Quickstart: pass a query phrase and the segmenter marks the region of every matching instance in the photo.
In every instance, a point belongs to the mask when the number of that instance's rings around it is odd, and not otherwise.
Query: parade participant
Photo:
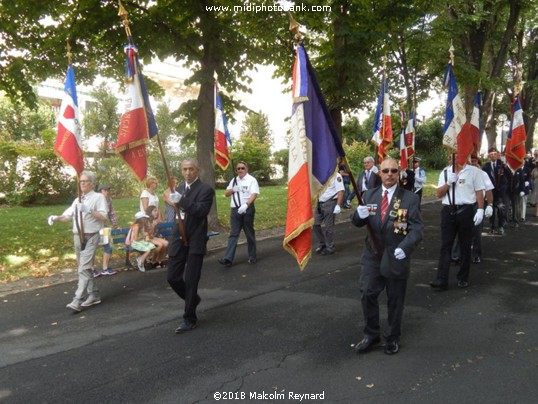
[[[414,184],[413,192],[419,196],[419,209],[422,200],[423,188],[425,184],[427,179],[427,175],[425,170],[421,166],[421,158],[414,156],[413,159]]]
[[[94,277],[98,277],[102,275],[115,275],[117,272],[109,267],[109,264],[112,252],[112,244],[110,238],[108,243],[103,245],[104,251],[103,256],[102,271],[95,269],[92,270]],[[112,203],[112,200],[110,196],[110,190],[109,186],[105,184],[101,184],[98,189],[104,196],[106,200],[108,208],[108,213],[107,217],[113,228],[118,228],[118,221],[116,213]]]
[[[388,354],[396,354],[399,350],[401,327],[407,283],[410,271],[410,256],[423,237],[423,222],[418,206],[418,196],[398,186],[399,172],[398,163],[392,159],[386,159],[381,163],[380,170],[382,186],[365,192],[363,196],[364,205],[359,205],[352,218],[352,223],[359,227],[369,224],[373,235],[378,241],[373,245],[368,235],[362,255],[360,281],[361,301],[365,324],[364,338],[354,346],[357,353],[366,352],[381,341],[381,335],[378,296],[385,289],[388,300],[388,325],[383,334],[386,341],[384,352]],[[375,244],[380,246],[381,251],[375,251]]]
[[[50,226],[56,221],[63,222],[73,221],[72,230],[78,269],[78,283],[74,298],[66,307],[78,312],[84,307],[101,303],[100,295],[92,271],[92,266],[96,250],[99,243],[99,232],[104,226],[108,213],[106,200],[103,194],[94,191],[95,183],[95,176],[93,172],[83,171],[80,176],[81,203],[77,197],[70,207],[59,216],[54,215],[47,218]]]
[[[314,222],[313,229],[318,241],[318,246],[315,252],[325,256],[334,254],[335,250],[334,236],[335,216],[341,212],[340,204],[342,203],[344,192],[343,180],[340,174],[336,173],[331,180],[329,184],[318,199],[317,205],[314,209]],[[321,228],[324,223],[324,229]]]
[[[361,194],[367,190],[372,189],[381,185],[381,179],[378,173],[377,167],[374,165],[375,161],[373,157],[368,156],[363,159],[364,170],[357,176],[357,186]],[[354,189],[350,194],[345,204],[346,208],[351,206],[351,202],[356,195]]]
[[[238,240],[241,230],[243,230],[247,239],[248,253],[248,264],[255,264],[257,259],[255,232],[254,228],[255,210],[254,202],[260,193],[258,183],[256,179],[248,173],[248,166],[245,162],[239,161],[236,167],[238,175],[231,180],[225,192],[225,197],[231,197],[230,205],[231,209],[230,216],[230,224],[231,228],[226,251],[224,257],[218,260],[220,264],[229,267],[233,264]]]
[[[485,208],[484,213],[484,218],[490,218],[493,213],[493,191],[494,187],[487,173],[481,169],[482,165],[480,159],[476,156],[471,156],[471,164],[476,167],[481,171],[485,189],[483,195]],[[480,224],[473,227],[472,250],[472,262],[476,264],[480,264],[482,260],[481,238],[483,227],[483,220]]]
[[[344,186],[344,195],[342,203],[341,208],[350,209],[351,205],[347,203],[348,200],[351,192],[349,188],[351,183],[351,180],[350,175],[345,164],[344,163],[344,158],[340,156],[339,161],[339,172],[342,177]]]
[[[507,180],[505,175],[504,164],[500,158],[496,148],[493,147],[488,150],[488,157],[489,161],[483,165],[482,169],[487,173],[491,181],[495,187],[493,191],[494,200],[493,207],[493,214],[490,219],[490,233],[498,232],[501,236],[504,232],[504,227],[506,223],[506,210],[505,197],[508,186]],[[495,220],[497,217],[497,227],[495,224]]]
[[[485,187],[481,170],[469,164],[460,165],[456,162],[455,167],[451,166],[447,167],[440,173],[437,191],[437,197],[442,199],[443,207],[441,213],[441,244],[437,275],[436,279],[429,283],[431,287],[437,290],[447,290],[452,247],[457,236],[460,242],[461,256],[460,270],[457,275],[458,287],[463,288],[468,287],[471,258],[471,250],[473,231],[474,226],[480,225],[484,216],[484,193]]]
[[[414,171],[408,168],[404,170],[401,169],[401,160],[400,162],[400,171],[399,186],[409,191],[413,192],[415,184],[415,175]]]
[[[175,223],[172,237],[169,244],[169,256],[167,278],[168,282],[177,295],[185,301],[185,306],[183,318],[175,332],[180,333],[192,330],[196,327],[197,322],[196,309],[201,300],[198,294],[198,284],[200,279],[204,256],[207,251],[208,215],[214,200],[214,190],[199,179],[200,170],[197,160],[190,158],[183,160],[181,167],[184,183],[177,188],[170,196],[171,201],[175,203],[179,209],[187,240],[183,240],[179,227],[179,223]]]

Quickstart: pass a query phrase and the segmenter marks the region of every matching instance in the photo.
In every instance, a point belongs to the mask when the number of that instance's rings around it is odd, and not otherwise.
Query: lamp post
[[[499,150],[502,154],[503,151],[504,141],[504,124],[507,120],[508,119],[506,115],[504,114],[500,114],[498,117],[498,121],[500,122],[501,126],[501,133],[500,146]]]

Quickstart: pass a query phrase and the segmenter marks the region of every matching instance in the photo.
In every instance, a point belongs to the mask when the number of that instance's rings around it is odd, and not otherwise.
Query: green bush
[[[439,119],[433,119],[427,121],[423,124],[417,126],[416,131],[415,146],[417,153],[422,159],[421,166],[437,169],[441,169],[447,166],[447,160],[450,153],[446,148],[442,146],[443,129],[443,125]]]

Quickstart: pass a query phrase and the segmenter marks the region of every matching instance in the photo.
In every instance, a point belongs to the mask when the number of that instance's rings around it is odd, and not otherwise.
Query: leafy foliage
[[[235,162],[244,161],[249,165],[249,173],[257,179],[261,183],[269,183],[273,174],[273,169],[271,166],[271,155],[269,145],[262,142],[256,137],[250,136],[244,136],[234,142],[231,148],[231,153]]]

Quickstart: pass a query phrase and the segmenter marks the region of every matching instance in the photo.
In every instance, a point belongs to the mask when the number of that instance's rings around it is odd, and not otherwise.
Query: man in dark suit
[[[375,188],[381,185],[381,179],[375,166],[375,162],[374,157],[368,156],[363,159],[364,170],[358,175],[356,180],[359,191],[361,196],[366,190]],[[345,207],[351,207],[351,202],[356,195],[355,191],[353,190],[345,202]]]
[[[488,175],[495,188],[494,187],[493,194],[494,199],[493,208],[493,214],[490,218],[490,232],[492,233],[497,230],[499,234],[504,234],[504,228],[507,219],[506,204],[508,185],[508,181],[505,168],[496,148],[493,147],[488,150],[488,157],[489,161],[484,164],[482,168]],[[497,221],[498,229],[495,225],[495,217],[497,217]]]
[[[363,196],[364,205],[359,205],[352,218],[352,223],[359,227],[369,224],[369,231],[361,259],[361,274],[360,279],[361,301],[365,323],[364,338],[354,347],[357,353],[366,352],[380,342],[380,326],[378,296],[385,288],[388,298],[388,327],[383,334],[386,341],[384,350],[385,354],[396,354],[399,350],[399,340],[407,282],[410,270],[410,256],[423,237],[423,226],[417,195],[398,186],[399,170],[397,160],[387,159],[381,163],[380,172],[382,186],[366,191]]]
[[[182,162],[182,174],[185,181],[170,196],[171,201],[178,207],[185,230],[187,244],[182,238],[178,223],[175,224],[172,236],[169,245],[169,257],[167,275],[168,282],[172,288],[185,302],[183,319],[175,332],[180,333],[194,329],[197,321],[196,309],[201,300],[197,293],[204,256],[206,252],[208,225],[207,216],[214,200],[214,190],[199,179],[199,167],[196,159],[187,159]]]

